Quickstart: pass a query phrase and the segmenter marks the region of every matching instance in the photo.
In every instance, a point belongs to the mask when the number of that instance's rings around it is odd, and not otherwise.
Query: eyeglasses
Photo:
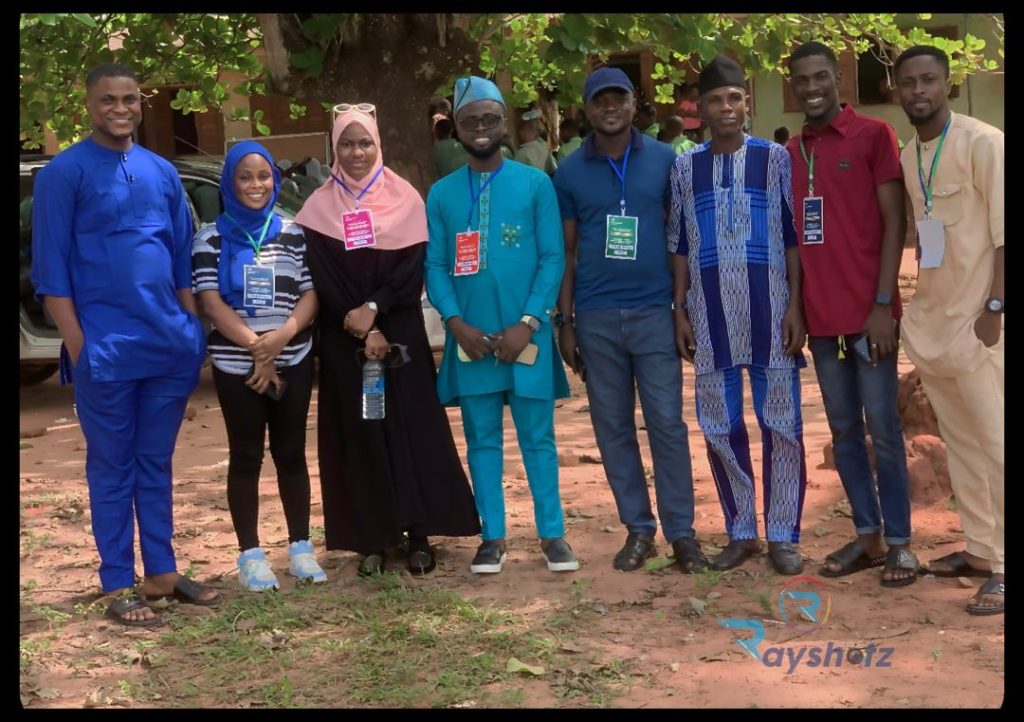
[[[335,115],[345,112],[356,110],[375,117],[376,110],[375,105],[368,103],[360,103],[356,104],[344,103],[339,103],[334,106],[332,110]]]
[[[504,119],[504,115],[488,113],[480,116],[470,115],[461,117],[458,121],[459,127],[466,131],[473,131],[482,126],[484,130],[491,130],[497,127]]]

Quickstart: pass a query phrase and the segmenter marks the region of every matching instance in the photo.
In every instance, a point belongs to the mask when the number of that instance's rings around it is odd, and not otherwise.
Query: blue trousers
[[[559,492],[559,473],[553,421],[554,399],[539,400],[518,396],[511,392],[498,392],[488,394],[461,396],[459,401],[467,444],[467,454],[477,510],[481,519],[483,540],[504,539],[506,534],[504,496],[502,483],[503,463],[503,414],[506,399],[510,407],[533,501],[535,522],[539,538],[550,539],[564,536],[564,524]]]
[[[647,307],[634,309],[599,309],[577,312],[575,325],[580,352],[586,367],[586,380],[591,419],[606,474],[622,522],[630,533],[655,534],[657,526],[652,510],[637,437],[635,418],[637,392],[640,400],[652,456],[657,507],[664,536],[669,542],[694,535],[694,492],[687,426],[682,417],[682,374],[681,361],[675,346],[673,312],[667,307]]]
[[[911,514],[906,453],[902,424],[897,406],[898,390],[897,353],[890,354],[874,366],[859,356],[849,344],[843,359],[838,358],[839,347],[837,337],[810,337],[809,343],[831,433],[837,470],[851,505],[857,534],[877,533],[883,530],[886,544],[896,545],[909,543],[911,532]],[[870,466],[865,437],[865,417],[871,434],[877,465],[877,485]]]
[[[767,541],[772,542],[799,542],[800,521],[806,485],[806,465],[802,435],[799,369],[778,369],[748,366],[756,417],[762,433],[763,477],[763,505]],[[706,439],[709,458],[725,519],[727,532],[731,540],[750,540],[758,538],[753,475],[748,436],[743,413],[742,366],[733,367],[696,376],[697,417]]]
[[[134,540],[135,530],[133,513],[138,522],[140,544],[145,576],[152,576],[177,571],[172,545],[172,456],[188,397],[198,382],[198,369],[180,375],[119,382],[92,382],[80,356],[74,375],[75,399],[79,421],[87,443],[86,468],[93,533],[101,561],[99,576],[104,592],[135,586]]]

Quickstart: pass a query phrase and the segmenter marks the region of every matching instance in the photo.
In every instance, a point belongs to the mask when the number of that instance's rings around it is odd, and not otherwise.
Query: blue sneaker
[[[289,568],[291,574],[301,580],[317,583],[323,583],[327,581],[327,575],[315,560],[313,546],[309,540],[301,540],[290,544],[289,550],[290,561]]]
[[[238,557],[239,578],[241,585],[249,591],[260,592],[272,589],[279,589],[279,584],[262,549],[257,547],[242,552]]]

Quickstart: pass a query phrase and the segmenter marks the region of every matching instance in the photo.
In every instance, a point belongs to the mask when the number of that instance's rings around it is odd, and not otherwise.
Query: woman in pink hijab
[[[475,536],[481,531],[472,493],[453,441],[447,415],[436,396],[436,372],[422,316],[423,259],[427,237],[425,206],[418,192],[405,180],[383,165],[379,133],[372,105],[339,105],[331,138],[336,152],[331,178],[309,197],[296,219],[307,235],[307,261],[319,302],[318,452],[327,550],[351,550],[363,555],[358,572],[364,576],[383,571],[387,549],[401,545],[408,533],[408,570],[414,574],[426,574],[436,566],[428,536]],[[381,420],[363,420],[361,364],[366,357],[385,363],[385,417]]]

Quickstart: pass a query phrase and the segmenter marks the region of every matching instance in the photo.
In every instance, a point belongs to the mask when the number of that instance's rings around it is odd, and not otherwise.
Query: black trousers
[[[270,450],[277,472],[278,488],[285,514],[290,543],[309,538],[310,482],[305,453],[306,426],[314,373],[313,353],[309,353],[301,362],[278,372],[288,383],[279,402],[257,393],[245,385],[244,376],[225,373],[213,367],[214,383],[226,425],[229,447],[229,461],[227,486],[228,504],[241,551],[258,547],[259,478],[264,456],[265,429],[269,428]]]

